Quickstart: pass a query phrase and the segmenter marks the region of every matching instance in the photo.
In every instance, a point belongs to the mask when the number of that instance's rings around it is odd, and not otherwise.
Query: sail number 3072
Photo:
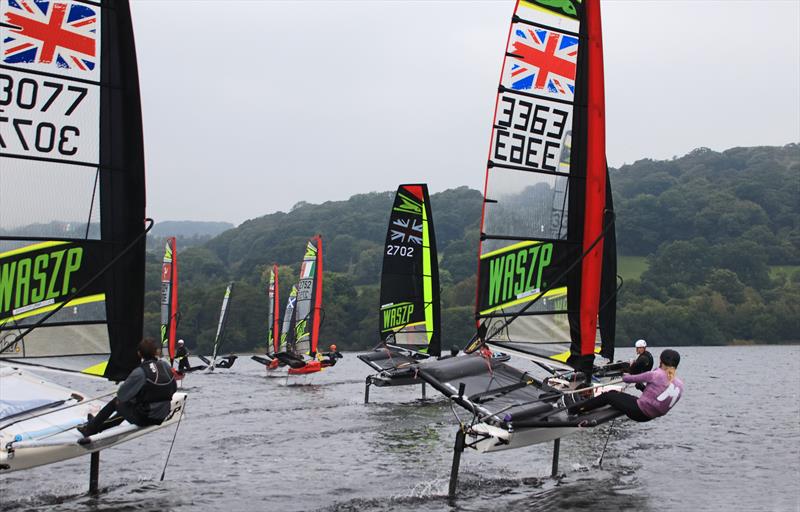
[[[414,251],[414,247],[403,246],[397,245],[386,245],[386,255],[392,256],[397,255],[404,257],[413,257]]]

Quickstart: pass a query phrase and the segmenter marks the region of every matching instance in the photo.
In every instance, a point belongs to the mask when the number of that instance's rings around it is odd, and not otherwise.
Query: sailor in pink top
[[[636,375],[623,374],[623,381],[627,383],[646,383],[646,387],[641,396],[637,398],[631,395],[615,391],[609,391],[571,408],[569,412],[573,414],[585,413],[606,405],[610,405],[626,414],[629,418],[639,422],[645,422],[666,414],[678,401],[683,396],[684,386],[682,380],[675,376],[675,372],[680,360],[680,356],[676,350],[666,349],[660,355],[660,367],[652,371]]]

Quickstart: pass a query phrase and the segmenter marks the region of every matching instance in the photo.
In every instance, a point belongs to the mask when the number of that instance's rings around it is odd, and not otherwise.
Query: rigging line
[[[615,290],[615,292],[599,307],[598,311],[604,310],[607,305],[616,297],[617,297],[618,293],[621,289],[624,283],[623,277],[617,273],[616,277],[619,283]]]
[[[563,226],[564,214],[567,208],[567,202],[569,190],[569,185],[570,181],[566,179],[566,183],[563,200],[562,201],[561,216],[559,220],[558,238],[562,238],[561,237]]]
[[[22,333],[16,336],[15,339],[0,348],[0,353],[2,353],[21,340],[31,332],[40,326],[47,320],[90,287],[98,278],[106,273],[121,257],[125,255],[143,239],[152,228],[154,224],[154,220],[146,217],[145,221],[150,223],[142,233],[141,233],[96,274],[80,288],[71,294],[55,308],[46,314],[38,321],[33,325],[29,327]]]
[[[611,424],[610,424],[608,433],[604,446],[597,464],[599,466],[597,467],[602,467],[602,464],[604,456],[611,435],[616,418],[613,418]]]
[[[38,417],[45,416],[52,413],[61,411],[104,398],[116,394],[117,390],[115,390],[92,398],[80,400],[73,404],[50,411],[48,411],[17,420],[0,426],[0,430],[5,429],[15,424],[27,421]],[[77,400],[74,396],[65,400]]]
[[[552,283],[539,293],[536,297],[517,312],[516,316],[511,317],[504,322],[502,326],[486,337],[484,340],[492,338],[498,334],[523,313],[528,310],[531,306],[539,301],[548,292],[557,286],[560,281],[570,273],[596,246],[605,236],[609,230],[615,223],[615,214],[611,211],[607,211],[611,216],[611,220],[604,228],[598,236],[586,250],[582,254],[580,258],[575,261],[563,272],[555,279],[550,282]]]
[[[166,471],[171,454],[176,438],[178,430],[180,426],[184,411],[181,411],[173,436],[170,446],[160,478],[160,481],[164,481]]]
[[[99,167],[96,172],[92,195],[89,210],[89,214],[87,220],[85,235],[85,239],[89,239],[89,233],[91,222],[93,209],[97,191],[100,172]]]

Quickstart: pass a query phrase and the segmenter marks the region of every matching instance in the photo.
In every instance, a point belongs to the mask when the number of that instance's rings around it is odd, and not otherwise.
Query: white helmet
[[[179,339],[177,343],[179,344],[177,345],[182,345],[184,344],[184,340],[183,339]]]
[[[635,342],[635,347],[638,348],[643,348],[647,347],[647,344],[645,340],[644,339],[640,339]]]

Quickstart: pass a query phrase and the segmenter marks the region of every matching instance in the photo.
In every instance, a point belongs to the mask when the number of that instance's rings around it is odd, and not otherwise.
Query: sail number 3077
[[[0,142],[0,148],[5,149],[9,148],[26,152],[50,153],[54,152],[66,156],[74,156],[78,151],[77,140],[81,132],[77,126],[50,122],[71,116],[87,96],[88,88],[74,85],[66,85],[60,82],[36,79],[27,77],[18,79],[8,74],[0,74]],[[5,111],[10,111],[12,115],[4,115]],[[24,115],[18,117],[17,112]]]
[[[414,247],[403,246],[397,245],[386,245],[386,255],[392,256],[397,255],[404,257],[413,257],[414,251]]]

